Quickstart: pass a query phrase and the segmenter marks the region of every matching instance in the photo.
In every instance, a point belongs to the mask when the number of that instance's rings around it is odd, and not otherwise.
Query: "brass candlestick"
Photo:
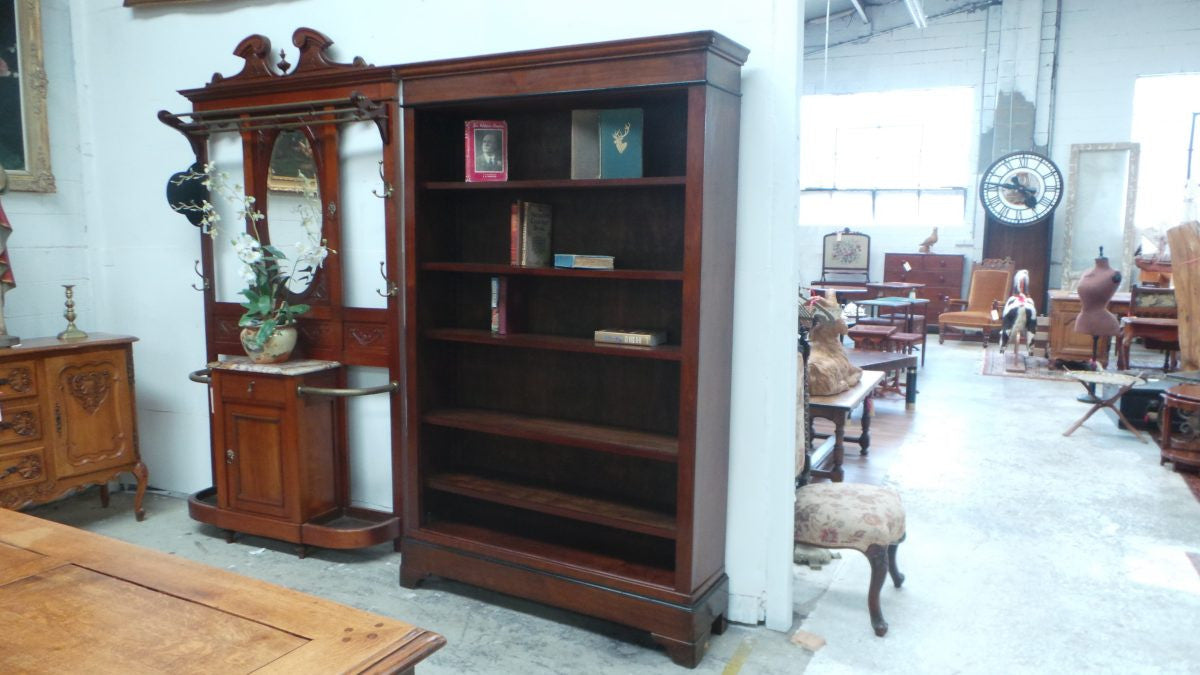
[[[73,290],[74,284],[64,284],[65,294],[65,303],[66,309],[64,316],[68,322],[67,328],[56,336],[60,340],[70,340],[86,338],[87,334],[76,327],[74,323],[76,316],[74,309]]]

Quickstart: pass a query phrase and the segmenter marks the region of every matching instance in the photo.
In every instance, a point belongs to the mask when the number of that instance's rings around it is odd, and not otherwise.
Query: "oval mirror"
[[[266,218],[271,243],[285,255],[287,260],[288,290],[299,295],[310,288],[324,258],[321,201],[313,150],[308,138],[299,130],[283,130],[278,136],[272,151],[267,176],[268,200]]]

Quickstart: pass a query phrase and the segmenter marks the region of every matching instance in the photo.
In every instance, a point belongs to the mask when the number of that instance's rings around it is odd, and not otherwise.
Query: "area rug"
[[[1014,363],[1013,353],[1009,352],[1001,354],[997,348],[990,346],[985,350],[981,349],[984,353],[982,359],[982,374],[986,375],[1003,376],[1034,379],[1073,381],[1064,371],[1052,369],[1047,359],[1041,356],[1026,356],[1023,349],[1021,358],[1025,364],[1025,371],[1012,371],[1008,370]]]

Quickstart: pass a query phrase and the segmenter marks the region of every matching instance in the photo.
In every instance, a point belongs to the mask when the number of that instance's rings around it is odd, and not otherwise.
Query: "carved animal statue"
[[[848,330],[840,308],[833,297],[816,297],[800,307],[801,321],[814,321],[810,332],[811,350],[808,362],[809,388],[811,395],[833,395],[851,388],[861,380],[861,369],[850,363],[841,341],[842,337]]]
[[[1003,323],[1000,339],[1000,352],[1004,353],[1007,344],[1012,337],[1016,337],[1014,356],[1019,348],[1020,341],[1023,335],[1027,348],[1028,354],[1032,356],[1032,345],[1031,334],[1036,328],[1036,309],[1034,301],[1028,294],[1029,273],[1027,269],[1017,270],[1014,276],[1013,287],[1014,293],[1005,302],[1002,314]]]
[[[919,253],[930,253],[932,247],[938,240],[938,228],[934,226],[932,233],[919,245]]]

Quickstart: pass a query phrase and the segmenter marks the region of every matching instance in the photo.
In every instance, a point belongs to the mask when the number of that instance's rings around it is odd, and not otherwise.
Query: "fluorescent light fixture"
[[[904,0],[904,3],[912,19],[914,26],[919,29],[927,28],[927,22],[922,4],[922,0]]]

